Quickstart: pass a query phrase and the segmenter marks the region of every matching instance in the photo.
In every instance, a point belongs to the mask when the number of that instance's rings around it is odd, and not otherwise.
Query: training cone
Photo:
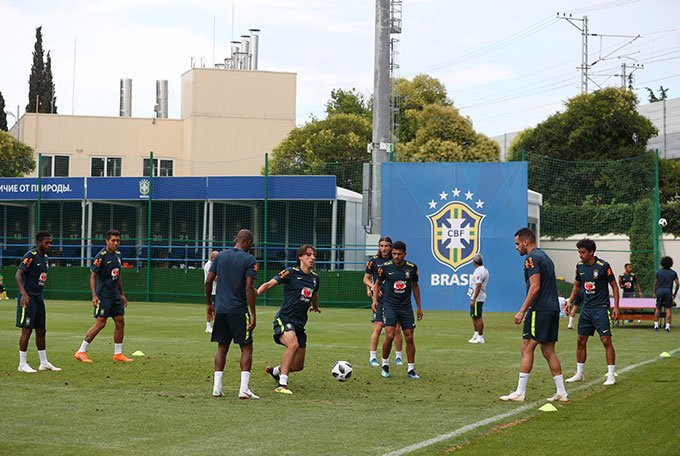
[[[659,356],[664,358],[668,358],[672,356],[667,352],[662,352]]]
[[[557,411],[557,408],[553,405],[549,403],[547,403],[538,409],[541,411],[546,412],[552,412]]]
[[[145,356],[145,355],[142,351],[138,350],[136,352],[132,353],[132,356]]]

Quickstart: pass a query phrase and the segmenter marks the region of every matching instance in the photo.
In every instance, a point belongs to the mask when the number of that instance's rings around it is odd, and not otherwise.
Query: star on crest
[[[478,199],[476,203],[475,203],[477,208],[479,209],[483,208],[484,202],[479,199]]]
[[[456,186],[456,188],[452,190],[453,195],[454,197],[458,197],[460,193],[460,191]]]
[[[432,200],[428,203],[429,205],[429,209],[436,209],[437,204],[438,203],[433,200]]]
[[[468,190],[467,194],[466,192],[465,194],[466,200],[472,200],[473,194],[473,193]]]
[[[438,195],[440,196],[440,200],[446,200],[448,196],[448,193],[443,191]]]

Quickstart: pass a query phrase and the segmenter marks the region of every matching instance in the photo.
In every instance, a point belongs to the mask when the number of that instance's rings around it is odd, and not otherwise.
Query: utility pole
[[[644,69],[644,65],[639,64],[635,64],[629,65],[625,61],[621,65],[621,75],[620,73],[621,81],[621,88],[628,88],[632,90],[633,73],[639,69]],[[630,69],[630,72],[627,71]]]
[[[582,39],[581,50],[581,66],[576,68],[581,70],[581,93],[583,94],[588,93],[588,74],[590,67],[588,60],[588,17],[584,16],[581,18],[573,18],[571,15],[567,16],[565,12],[561,16],[558,12],[557,18],[566,20],[581,32]],[[578,26],[575,22],[582,22],[582,26]]]

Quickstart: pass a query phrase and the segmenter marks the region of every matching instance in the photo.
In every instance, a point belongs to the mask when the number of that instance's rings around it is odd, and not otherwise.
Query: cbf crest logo
[[[140,198],[148,198],[150,190],[150,181],[147,179],[141,179],[139,182],[139,190]]]
[[[431,251],[437,261],[450,267],[454,271],[471,262],[474,255],[480,252],[481,226],[485,215],[477,211],[483,210],[484,202],[478,197],[475,202],[473,193],[469,191],[461,196],[461,190],[455,188],[450,192],[442,191],[439,195],[439,201],[431,200],[428,204],[430,209],[437,209],[438,205],[442,205],[437,211],[428,216],[431,226]],[[470,206],[475,205],[475,210]]]

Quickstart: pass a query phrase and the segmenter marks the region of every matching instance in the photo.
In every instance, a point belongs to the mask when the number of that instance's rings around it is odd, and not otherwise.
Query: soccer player
[[[207,280],[208,274],[213,263],[215,259],[219,252],[215,250],[210,252],[209,259],[203,267],[204,271],[204,282]],[[212,325],[212,321],[208,315],[207,317],[205,333],[212,333],[213,329]],[[217,282],[213,280],[211,299],[214,306],[215,303],[215,298],[217,286]]]
[[[22,329],[19,341],[19,350],[20,360],[18,368],[18,372],[31,373],[37,372],[27,363],[27,352],[29,340],[34,329],[36,333],[36,345],[40,361],[39,370],[61,371],[48,361],[46,353],[46,312],[43,297],[43,290],[47,277],[49,266],[48,254],[51,250],[52,236],[48,231],[39,231],[36,236],[36,247],[26,252],[23,257],[14,278],[18,286],[16,326]]]
[[[665,307],[665,331],[670,332],[672,313],[672,309],[675,305],[674,301],[680,287],[680,283],[677,273],[671,268],[673,265],[673,258],[666,256],[660,259],[661,268],[656,272],[653,289],[656,300],[656,306],[654,318],[654,331],[658,331],[661,308]]]
[[[480,254],[475,254],[472,260],[476,269],[471,276],[469,287],[467,294],[470,299],[470,315],[472,319],[474,333],[472,337],[468,342],[474,344],[485,344],[483,333],[484,325],[482,316],[483,310],[483,305],[486,300],[486,289],[489,278],[489,273],[486,267],[483,266],[483,256]]]
[[[624,265],[624,273],[619,275],[618,281],[623,293],[622,294],[622,298],[632,298],[636,297],[636,291],[638,297],[642,297],[642,291],[637,279],[636,275],[632,271],[632,266],[629,262]]]
[[[232,340],[241,347],[240,363],[241,379],[238,398],[244,400],[260,398],[249,389],[252,364],[253,342],[252,332],[256,325],[255,299],[257,292],[253,286],[257,273],[257,264],[255,258],[248,253],[253,243],[252,231],[242,228],[236,235],[234,248],[224,250],[216,256],[208,274],[205,284],[205,289],[207,308],[207,319],[214,322],[211,341],[219,344],[215,355],[213,397],[223,397],[222,381],[228,349]],[[211,299],[214,280],[218,282],[214,305]]]
[[[526,256],[524,263],[524,274],[527,291],[526,298],[514,318],[514,322],[518,325],[524,321],[523,332],[523,340],[518,385],[516,390],[505,396],[499,398],[504,401],[524,401],[527,385],[533,365],[535,348],[540,344],[541,351],[549,366],[556,388],[556,393],[546,400],[568,402],[568,395],[565,388],[560,362],[555,352],[555,344],[558,340],[559,326],[559,307],[556,280],[553,261],[544,252],[537,247],[534,233],[528,228],[521,228],[514,235],[515,248],[521,256]]]
[[[607,368],[607,377],[603,385],[608,386],[615,384],[615,351],[611,336],[611,318],[618,319],[619,313],[619,295],[617,283],[609,263],[595,256],[596,245],[593,240],[585,238],[577,242],[576,246],[578,250],[581,261],[577,264],[574,284],[570,298],[570,303],[574,300],[582,287],[584,291],[584,298],[578,325],[577,349],[576,353],[577,363],[577,369],[575,375],[565,381],[569,383],[583,381],[587,354],[587,342],[589,337],[594,335],[596,330],[605,349]],[[614,308],[610,316],[610,300],[607,285],[611,287],[614,300]]]
[[[7,300],[10,298],[7,295],[6,289],[4,285],[4,278],[0,273],[0,299]]]
[[[381,376],[385,378],[391,377],[389,370],[389,356],[394,338],[397,324],[401,326],[406,343],[407,361],[407,376],[412,379],[420,379],[415,370],[415,357],[416,349],[414,341],[414,332],[415,324],[411,300],[412,293],[417,305],[417,318],[419,322],[423,318],[418,281],[418,267],[413,263],[405,260],[406,254],[406,246],[404,242],[398,241],[393,244],[392,251],[392,260],[384,263],[378,270],[378,277],[373,285],[372,300],[372,310],[377,313],[378,305],[378,299],[381,289],[383,294],[383,306],[385,330],[385,337],[382,347],[382,363]]]
[[[280,364],[275,367],[267,366],[264,370],[278,382],[274,392],[284,394],[293,394],[288,385],[289,373],[303,371],[305,358],[307,337],[305,327],[308,317],[308,312],[320,312],[318,301],[319,276],[313,271],[316,255],[316,249],[308,244],[303,244],[297,251],[297,267],[290,267],[280,272],[273,278],[259,287],[257,291],[259,295],[280,284],[284,284],[284,301],[280,309],[276,314],[273,324],[274,333],[273,338],[276,343],[285,347]]]
[[[125,321],[124,316],[128,303],[123,290],[123,283],[120,274],[122,267],[121,255],[118,249],[120,244],[120,231],[111,228],[105,235],[105,247],[95,257],[90,268],[90,285],[95,322],[88,331],[78,351],[74,354],[74,358],[81,362],[88,363],[93,362],[86,354],[89,345],[105,326],[108,318],[112,318],[114,322],[114,349],[113,362],[131,362],[135,360],[123,355],[123,345]]]
[[[363,282],[366,287],[368,297],[372,297],[372,293],[373,285],[377,277],[378,269],[383,264],[391,259],[392,241],[390,237],[385,236],[379,239],[379,246],[377,254],[368,261],[363,279]],[[384,326],[383,317],[382,291],[378,298],[378,310],[374,312],[372,322],[374,326],[370,339],[369,365],[378,368],[380,364],[377,360],[377,349],[379,338]],[[395,332],[395,340],[394,342],[396,350],[395,357],[395,363],[398,367],[403,364],[402,359],[402,335],[401,328],[397,325]]]

